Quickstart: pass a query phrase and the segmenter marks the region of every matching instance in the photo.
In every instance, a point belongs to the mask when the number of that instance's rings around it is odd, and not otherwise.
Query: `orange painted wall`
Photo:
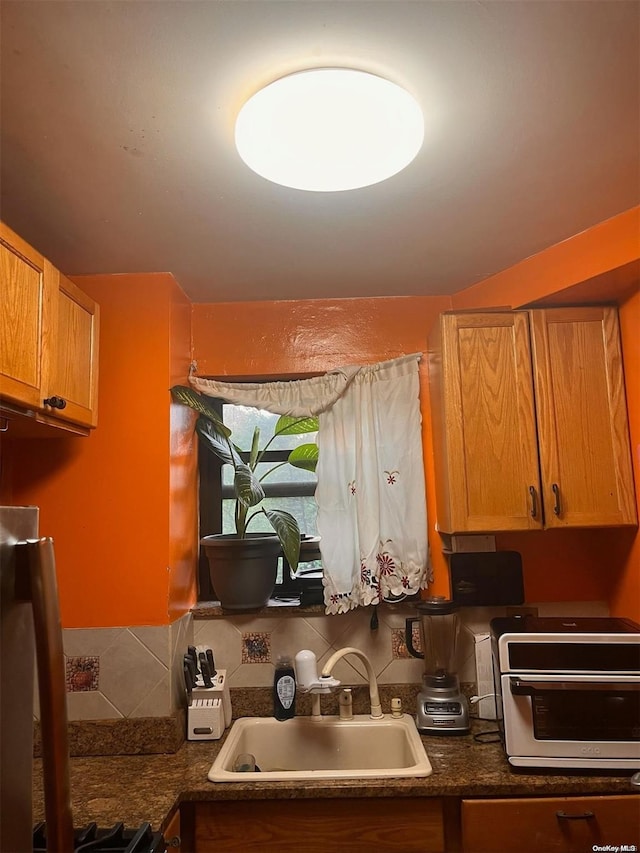
[[[640,256],[640,206],[631,209],[526,259],[510,268],[456,294],[452,298],[452,305],[455,310],[474,309],[478,307],[510,307],[515,308],[538,302],[553,294],[637,261]]]
[[[376,362],[415,352],[426,352],[428,332],[440,313],[450,308],[450,299],[445,297],[392,298],[234,303],[193,306],[193,352],[200,375],[219,377],[253,377],[263,375],[301,375],[317,373],[346,364]],[[420,362],[421,403],[423,422],[423,444],[427,484],[427,506],[430,542],[436,580],[431,592],[449,595],[449,585],[439,538],[435,530],[434,460],[432,447],[428,389],[427,357]]]
[[[62,438],[9,442],[3,453],[11,457],[12,501],[40,505],[40,533],[53,536],[55,541],[61,612],[63,627],[105,627],[123,625],[161,625],[188,609],[194,599],[194,491],[186,481],[194,474],[184,457],[191,441],[180,436],[187,429],[181,414],[170,419],[168,390],[172,381],[185,378],[190,352],[190,313],[188,303],[170,274],[77,277],[74,281],[101,305],[101,327],[98,426],[88,438]],[[190,538],[184,545],[185,530]]]
[[[231,377],[317,373],[345,363],[370,363],[426,349],[428,332],[442,310],[506,305],[516,307],[547,301],[596,276],[607,288],[607,273],[625,264],[627,271],[640,256],[637,234],[632,234],[637,208],[452,297],[419,297],[190,305],[169,274],[76,277],[77,283],[101,304],[101,337],[98,427],[88,439],[4,440],[1,450],[0,495],[13,503],[34,503],[41,507],[41,531],[55,537],[63,626],[68,627],[106,627],[118,625],[165,624],[186,612],[195,600],[195,552],[197,545],[195,462],[190,414],[179,406],[168,406],[168,387],[185,380],[192,347],[200,375]],[[499,547],[519,549],[523,555],[527,600],[609,600],[612,612],[640,618],[639,541],[635,530],[565,531],[498,536]],[[626,275],[624,296],[619,299],[637,487],[640,482],[640,359],[637,334],[640,306],[637,288],[630,293]],[[420,367],[429,533],[436,576],[433,592],[448,594],[447,573],[434,526],[436,515],[426,359]]]
[[[505,306],[513,308],[595,299],[619,304],[631,438],[634,451],[636,495],[640,507],[640,476],[638,450],[640,443],[640,384],[638,266],[640,255],[640,207],[636,207],[517,264],[511,268],[454,295],[452,301],[455,310]],[[501,534],[497,537],[498,547],[521,551],[525,570],[525,592],[528,601],[607,600],[613,615],[626,615],[640,621],[640,538],[636,528],[546,532]]]

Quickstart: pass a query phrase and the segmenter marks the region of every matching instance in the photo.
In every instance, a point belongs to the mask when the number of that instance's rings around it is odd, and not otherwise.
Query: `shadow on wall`
[[[502,533],[495,535],[498,550],[518,550],[522,556],[526,601],[589,601],[608,600],[618,581],[623,576],[637,533],[636,528],[617,528],[529,531],[522,533]],[[635,619],[640,618],[639,602],[630,602],[631,610],[627,615]]]
[[[49,438],[36,440],[28,438],[19,439],[3,436],[0,440],[0,495],[10,497],[12,493],[11,484],[16,475],[16,461],[19,457],[20,475],[20,488],[26,490],[42,483],[60,471],[72,465],[82,452],[82,443],[88,439],[75,437]]]

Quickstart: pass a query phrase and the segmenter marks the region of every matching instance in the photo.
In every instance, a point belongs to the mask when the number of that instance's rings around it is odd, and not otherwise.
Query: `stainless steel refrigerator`
[[[0,853],[29,853],[33,848],[32,831],[33,718],[34,672],[37,667],[39,689],[47,834],[47,848],[65,853],[74,849],[70,801],[69,762],[62,639],[52,538],[38,538],[38,507],[0,507]]]

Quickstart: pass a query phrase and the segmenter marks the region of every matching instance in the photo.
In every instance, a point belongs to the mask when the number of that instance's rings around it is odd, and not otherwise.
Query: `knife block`
[[[190,704],[187,709],[187,740],[202,740],[219,739],[232,721],[232,705],[227,680],[226,670],[220,669],[213,678],[213,686],[209,688],[199,687],[194,687],[191,694]]]

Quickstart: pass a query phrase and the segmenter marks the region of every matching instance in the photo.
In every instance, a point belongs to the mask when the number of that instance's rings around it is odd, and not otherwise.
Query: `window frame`
[[[232,484],[223,485],[222,471],[225,464],[203,444],[203,440],[199,438],[198,451],[198,495],[200,536],[211,534],[222,533],[223,521],[223,500],[235,498]],[[321,574],[321,570],[308,578],[291,578],[285,557],[281,557],[282,563],[283,581],[276,584],[273,596],[284,598],[300,597],[302,603],[305,596],[309,598],[311,589],[317,587]],[[291,483],[289,488],[283,493],[283,483],[262,483],[266,497],[314,497],[317,481],[312,483],[301,482]],[[198,602],[217,600],[210,579],[208,561],[203,547],[199,545],[198,574]],[[291,449],[267,450],[264,457],[265,462],[286,461]],[[237,405],[218,398],[209,398],[209,402],[222,420],[225,405]],[[249,458],[249,451],[244,451],[239,454],[245,463]]]

